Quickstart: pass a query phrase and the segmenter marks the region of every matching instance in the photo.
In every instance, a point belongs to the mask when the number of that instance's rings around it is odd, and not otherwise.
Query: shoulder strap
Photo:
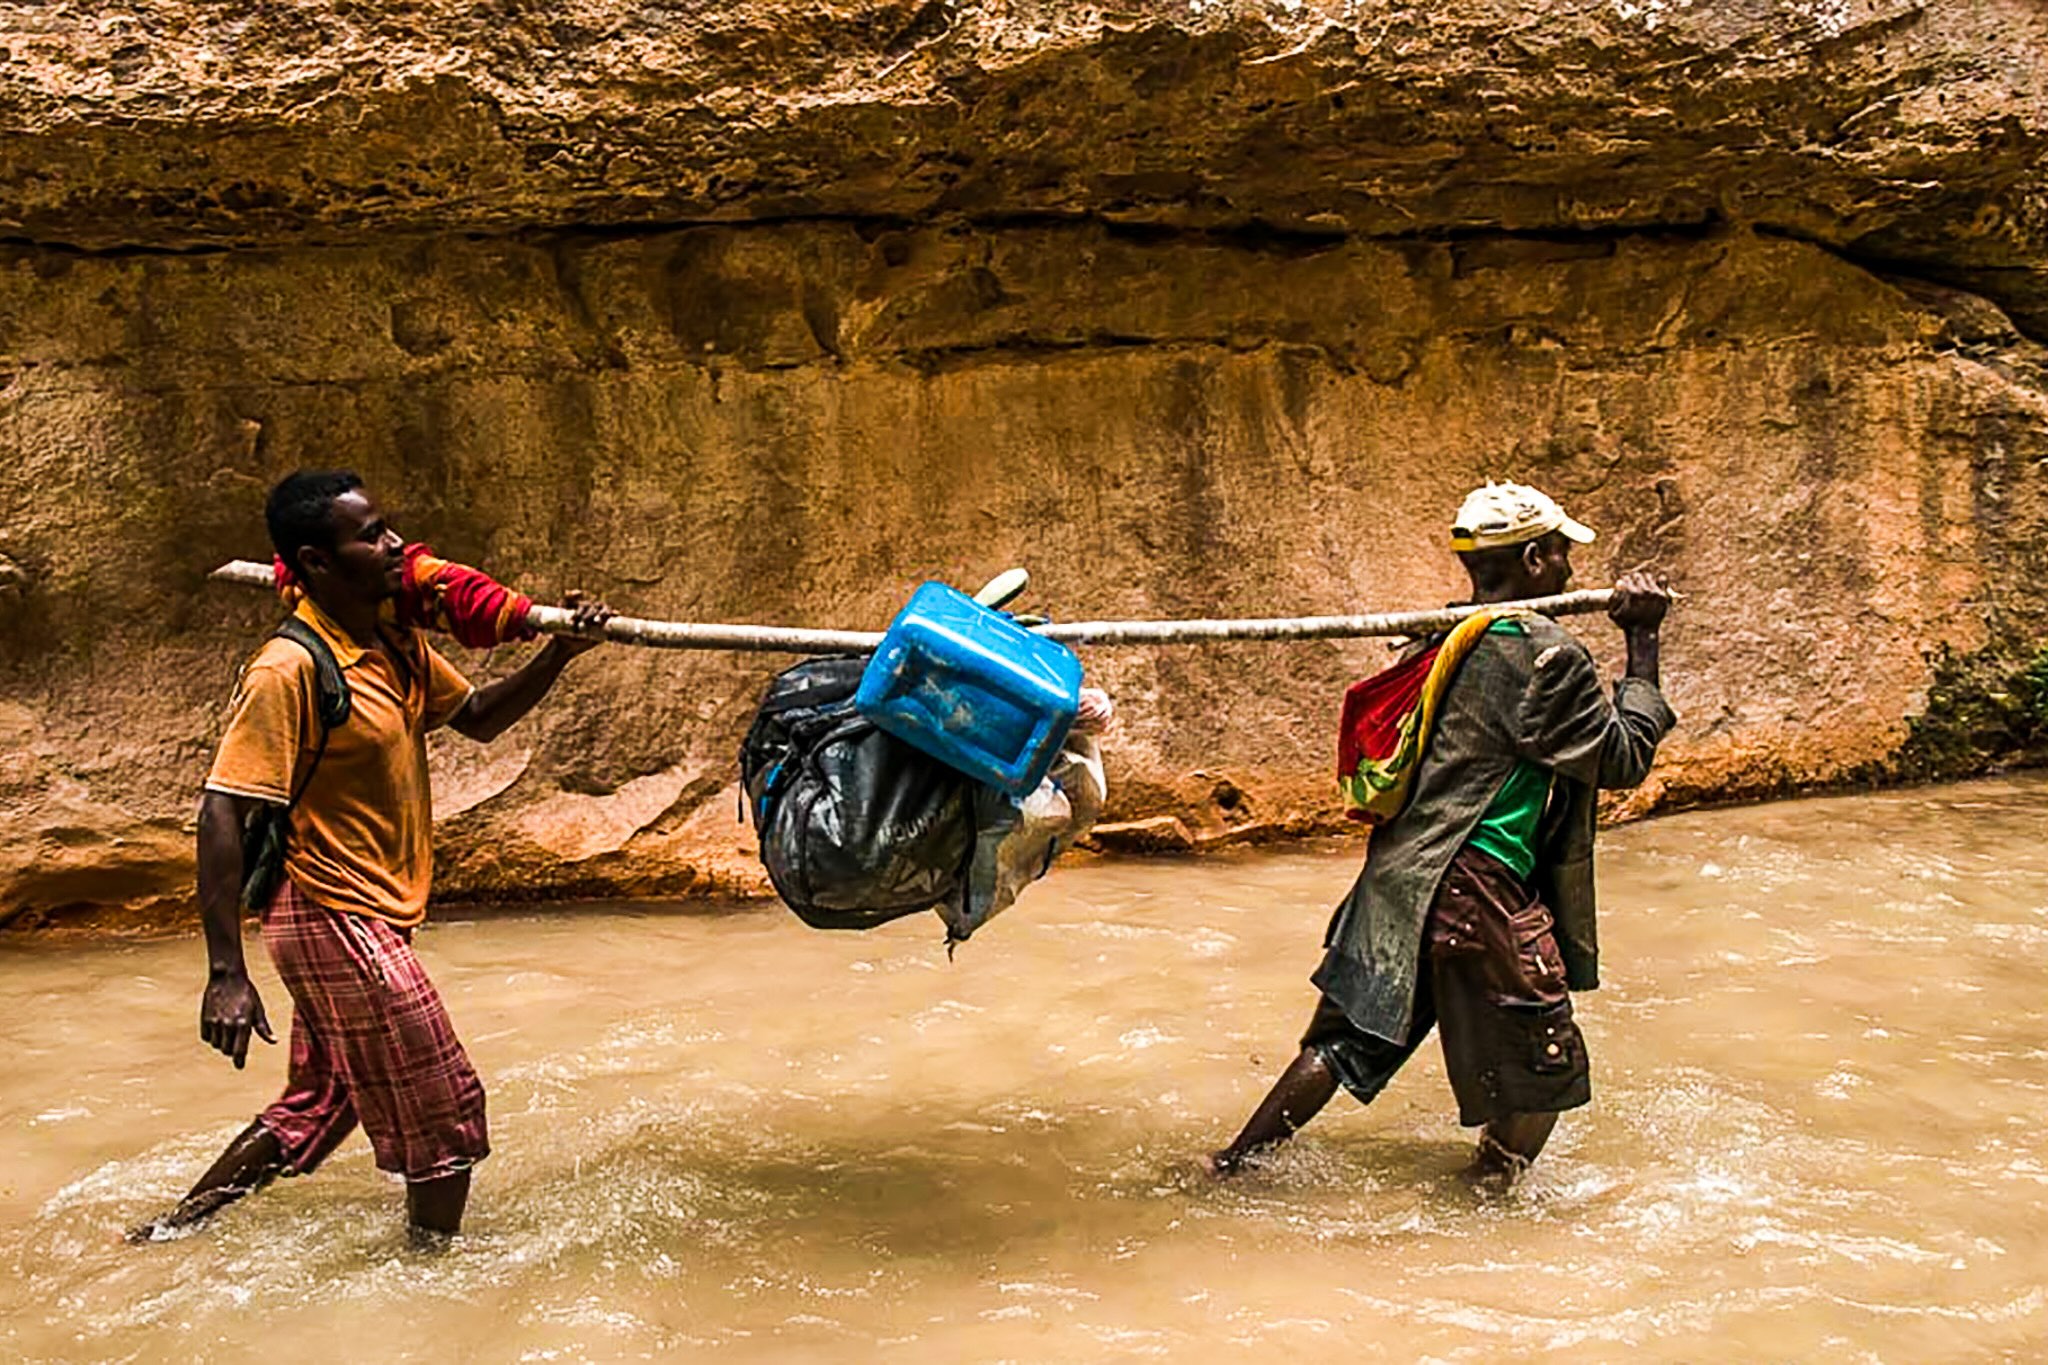
[[[338,660],[323,638],[300,618],[293,616],[282,622],[275,632],[276,636],[298,644],[308,652],[315,665],[318,715],[323,730],[338,726],[347,720],[351,710],[351,694]]]
[[[331,730],[347,721],[351,708],[351,694],[344,674],[331,648],[311,627],[294,615],[282,622],[275,632],[276,637],[291,641],[305,649],[314,663],[316,688],[316,713],[320,735],[312,763],[292,794],[287,809],[294,807],[309,785],[323,755]]]

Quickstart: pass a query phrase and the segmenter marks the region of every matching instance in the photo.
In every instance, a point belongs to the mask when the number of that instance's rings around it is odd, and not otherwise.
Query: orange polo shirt
[[[292,814],[285,870],[305,895],[319,904],[413,928],[424,920],[432,873],[431,799],[424,735],[454,717],[474,690],[468,680],[416,631],[381,626],[384,649],[365,650],[308,598],[294,612],[328,642],[352,693],[350,716],[333,731]],[[264,644],[243,671],[205,789],[283,805],[306,775],[320,742],[314,661],[303,647],[275,637]]]

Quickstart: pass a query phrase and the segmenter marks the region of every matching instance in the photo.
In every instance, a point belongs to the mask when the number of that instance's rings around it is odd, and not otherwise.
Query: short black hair
[[[1511,578],[1520,562],[1524,551],[1530,544],[1550,548],[1553,541],[1569,541],[1561,532],[1551,531],[1533,540],[1513,545],[1459,552],[1459,556],[1476,588],[1487,590],[1498,588]]]
[[[297,573],[299,550],[308,547],[333,549],[332,503],[346,493],[363,488],[363,480],[354,472],[330,470],[300,470],[286,476],[271,489],[265,504],[265,521],[276,555]]]

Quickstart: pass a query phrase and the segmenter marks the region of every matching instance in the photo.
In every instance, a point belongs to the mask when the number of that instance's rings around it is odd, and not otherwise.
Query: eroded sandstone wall
[[[1925,701],[1931,650],[2035,639],[2048,526],[2048,393],[2031,327],[2038,15],[2023,5],[1528,8],[1475,2],[1419,11],[1358,5],[550,7],[345,9],[309,1],[166,31],[143,9],[16,11],[0,77],[0,215],[21,237],[0,255],[0,911],[184,902],[193,800],[236,663],[275,613],[261,595],[203,584],[220,559],[263,554],[261,491],[299,463],[357,467],[415,535],[540,593],[581,585],[640,615],[876,627],[924,576],[971,582],[1015,562],[1034,570],[1034,599],[1067,616],[1317,613],[1439,603],[1459,588],[1442,523],[1472,481],[1506,475],[1545,485],[1601,530],[1581,579],[1654,563],[1685,593],[1665,645],[1670,691],[1685,723],[1633,808],[1782,791],[1882,766]],[[435,741],[442,892],[460,896],[667,895],[759,885],[734,798],[733,749],[773,659],[612,649],[585,658],[543,712],[490,747]],[[1111,754],[1118,820],[1177,816],[1166,841],[1328,825],[1330,730],[1342,685],[1386,658],[1372,642],[1088,652],[1124,709]]]

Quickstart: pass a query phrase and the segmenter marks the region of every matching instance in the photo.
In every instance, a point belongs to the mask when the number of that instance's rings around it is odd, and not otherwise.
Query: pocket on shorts
[[[1529,904],[1509,916],[1510,930],[1521,970],[1531,986],[1561,989],[1565,974],[1561,954],[1556,941],[1554,918],[1540,900],[1532,900]]]
[[[1488,909],[1459,878],[1455,867],[1441,887],[1432,905],[1427,924],[1428,947],[1431,958],[1447,958],[1484,954],[1487,948],[1478,917]]]
[[[1569,1002],[1528,1015],[1528,1045],[1530,1071],[1540,1075],[1565,1073],[1584,1067],[1584,1042],[1578,1027],[1572,1018]]]

